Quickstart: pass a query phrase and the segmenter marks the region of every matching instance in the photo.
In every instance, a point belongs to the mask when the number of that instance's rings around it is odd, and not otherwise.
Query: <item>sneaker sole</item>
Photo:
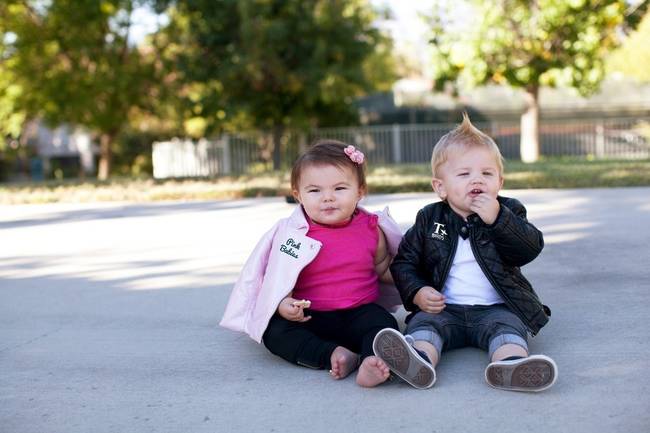
[[[492,387],[505,390],[531,392],[538,392],[550,388],[555,382],[557,378],[557,366],[553,360],[543,355],[533,355],[525,358],[509,361],[499,361],[489,364],[485,371],[485,377],[488,384]]]
[[[436,378],[435,370],[430,364],[420,357],[410,344],[405,340],[402,334],[395,330],[388,328],[380,331],[375,337],[373,341],[373,352],[386,363],[391,371],[408,383],[414,387],[420,389],[427,389],[434,385]]]

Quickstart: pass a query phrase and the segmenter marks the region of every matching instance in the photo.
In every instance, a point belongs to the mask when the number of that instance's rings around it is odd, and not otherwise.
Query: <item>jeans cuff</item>
[[[513,344],[521,346],[528,354],[528,345],[525,339],[520,336],[516,334],[500,334],[495,337],[490,341],[489,345],[489,349],[488,358],[491,363],[493,354],[502,346],[506,344]]]
[[[413,332],[406,336],[407,340],[411,339],[414,341],[425,341],[433,345],[436,349],[439,357],[441,355],[443,343],[442,339],[437,332],[429,330],[420,329]]]

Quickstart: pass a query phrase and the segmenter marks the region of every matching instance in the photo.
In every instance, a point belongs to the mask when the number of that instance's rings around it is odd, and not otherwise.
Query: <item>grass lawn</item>
[[[92,181],[52,181],[37,183],[22,183],[0,184],[0,204],[70,202],[115,201],[201,200],[284,195],[289,191],[288,173],[271,173],[212,179],[161,180],[145,179],[115,179],[106,182]],[[504,187],[510,189],[535,188],[578,188],[603,187],[650,186],[650,160],[593,160],[561,158],[544,160],[530,165],[515,161],[506,161]],[[429,164],[406,165],[374,167],[367,173],[370,193],[420,192],[431,191]]]

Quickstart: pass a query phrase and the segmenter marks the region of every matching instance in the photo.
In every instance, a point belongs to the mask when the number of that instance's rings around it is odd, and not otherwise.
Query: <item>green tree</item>
[[[650,14],[646,14],[636,30],[625,40],[620,48],[613,52],[611,56],[607,59],[607,68],[609,72],[619,72],[626,76],[634,78],[642,82],[650,82]]]
[[[19,136],[26,117],[26,113],[18,108],[17,100],[22,93],[22,89],[19,85],[15,84],[15,79],[11,73],[0,65],[0,151],[2,151],[5,143],[1,137],[9,137],[16,138]]]
[[[129,43],[132,13],[135,8],[142,5],[145,1],[131,0],[62,0],[50,1],[28,0],[5,0],[0,6],[0,27],[4,36],[3,61],[21,90],[16,99],[17,108],[23,109],[28,116],[41,118],[52,124],[67,123],[85,126],[98,133],[100,145],[99,179],[105,179],[110,175],[113,146],[116,138],[128,123],[131,110],[144,102],[153,76],[153,68],[150,62],[145,62],[141,51]]]
[[[241,113],[245,113],[252,126],[272,131],[274,169],[280,168],[281,154],[280,141],[285,129],[349,122],[355,117],[350,105],[355,97],[372,87],[372,81],[364,67],[364,62],[375,54],[375,49],[383,40],[381,33],[373,26],[374,12],[364,0],[194,0],[173,2],[172,23],[167,31],[181,29],[175,35],[183,40],[185,48],[174,57],[179,75],[196,84],[192,87],[183,86],[193,103],[193,114],[205,120],[206,132],[213,131]]]
[[[474,12],[471,25],[453,30],[447,19],[453,15],[445,12],[445,6],[441,6],[432,24],[433,32],[432,43],[436,49],[436,81],[439,88],[448,80],[473,85],[481,85],[491,82],[500,83],[524,89],[526,106],[521,119],[521,157],[524,162],[533,162],[539,158],[539,90],[541,86],[569,86],[586,95],[597,90],[605,74],[604,61],[605,55],[618,45],[617,30],[626,23],[633,25],[638,22],[639,14],[648,6],[646,1],[630,10],[626,0],[540,0],[536,1],[516,0],[469,0]]]
[[[4,21],[0,19],[0,137],[7,137],[17,138],[20,134],[25,119],[26,113],[18,107],[18,100],[23,93],[22,88],[16,81],[12,68],[14,62],[11,45],[15,39],[15,36],[9,32]],[[5,144],[4,140],[0,138],[0,152]]]

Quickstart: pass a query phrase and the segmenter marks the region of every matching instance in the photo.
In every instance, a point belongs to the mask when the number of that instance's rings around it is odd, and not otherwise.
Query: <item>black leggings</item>
[[[276,313],[271,319],[263,336],[263,343],[271,352],[292,363],[315,369],[331,369],[330,357],[336,346],[342,346],[360,355],[362,361],[365,357],[373,355],[372,344],[374,337],[381,329],[388,328],[398,329],[397,322],[389,312],[377,304],[366,304],[352,309],[332,311],[320,311],[306,310],[305,315],[312,315],[311,319],[305,322],[288,321]]]

